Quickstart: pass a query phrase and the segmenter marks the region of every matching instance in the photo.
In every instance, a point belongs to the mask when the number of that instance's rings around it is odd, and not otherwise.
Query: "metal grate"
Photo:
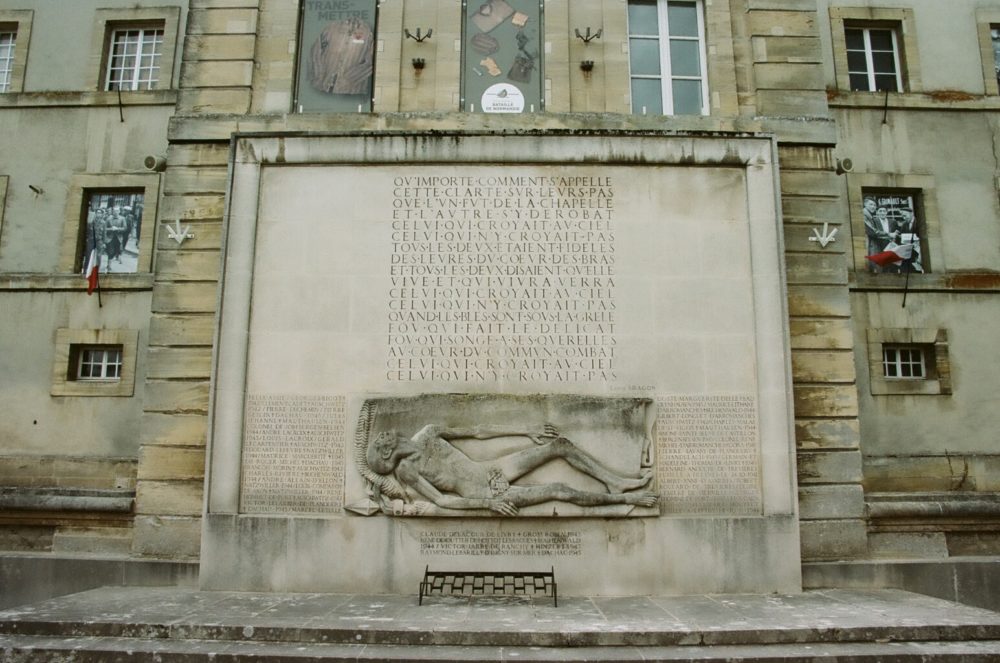
[[[558,607],[557,596],[557,585],[554,578],[554,566],[547,572],[509,572],[447,571],[430,571],[428,565],[419,587],[419,596],[418,605],[422,605],[423,598],[434,594],[458,596],[493,595],[540,595],[553,597],[553,606]]]

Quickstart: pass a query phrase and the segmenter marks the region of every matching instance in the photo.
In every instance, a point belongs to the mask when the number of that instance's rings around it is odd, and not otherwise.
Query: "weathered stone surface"
[[[149,515],[198,516],[202,513],[203,491],[202,482],[198,480],[186,481],[165,481],[139,480],[137,484],[136,505],[136,514]],[[191,453],[185,450],[181,453]]]
[[[802,556],[805,561],[836,559],[854,559],[866,557],[868,552],[866,527],[863,519],[849,519],[847,520],[826,520],[804,521],[800,522],[800,532],[802,544]]]
[[[799,485],[814,483],[855,483],[860,485],[862,478],[860,453],[855,451],[808,451],[802,450],[797,453]]]
[[[199,480],[204,477],[205,465],[205,453],[203,448],[197,447],[187,447],[159,446],[145,445],[140,450],[138,478],[140,482],[147,480],[167,481],[172,480]]]
[[[808,520],[859,519],[865,517],[865,506],[863,488],[858,484],[845,484],[843,485],[804,485],[799,487],[799,502],[800,518]]]
[[[165,515],[137,515],[134,523],[133,554],[140,556],[145,555],[169,559],[178,559],[197,558],[200,551],[201,529],[201,517],[180,517]]]

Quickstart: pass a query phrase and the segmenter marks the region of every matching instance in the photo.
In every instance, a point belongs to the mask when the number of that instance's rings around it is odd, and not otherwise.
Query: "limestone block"
[[[183,195],[164,195],[160,208],[161,218],[167,223],[178,219],[185,221],[197,219],[222,219],[225,201],[223,195],[198,195],[187,194]]]
[[[182,143],[172,143],[168,148],[167,161],[170,166],[227,166],[229,151],[229,144],[219,143],[187,144]]]
[[[793,390],[796,417],[833,417],[856,416],[858,411],[856,388],[852,385],[796,385]]]
[[[789,321],[790,337],[792,349],[853,349],[854,341],[852,328],[849,320],[843,319],[808,319],[794,318]]]
[[[859,449],[860,443],[859,421],[855,419],[836,419],[796,420],[795,425],[796,443],[798,448],[802,450],[817,449]]]
[[[853,384],[856,377],[852,351],[816,351],[812,350],[804,351],[792,351],[792,371],[793,379],[796,383],[809,382],[842,383]]]
[[[845,203],[840,197],[835,198],[827,197],[807,197],[791,195],[784,195],[782,199],[782,206],[783,218],[786,223],[793,222],[810,223],[816,221],[840,222],[848,216]],[[846,242],[847,238],[837,238],[841,242]]]
[[[136,507],[136,514],[142,514],[195,516],[201,514],[203,499],[203,486],[201,481],[158,481],[142,480],[137,482]]]
[[[227,172],[225,168],[217,167],[201,167],[197,168],[179,167],[177,168],[169,168],[165,177],[164,190],[166,194],[183,193],[217,193],[221,194],[225,192],[227,183]]]
[[[182,65],[180,82],[181,88],[204,88],[250,86],[252,81],[253,69],[252,61],[236,60],[238,61],[230,61],[187,62]]]
[[[214,326],[214,316],[207,314],[191,314],[187,315],[157,315],[150,319],[149,345],[190,346],[210,346],[213,340]]]
[[[237,87],[233,88],[197,88],[180,90],[178,100],[178,110],[195,113],[227,113],[242,114],[248,112],[251,99],[251,90],[245,87]]]
[[[835,197],[840,195],[843,189],[843,180],[832,171],[816,170],[792,170],[782,169],[780,176],[782,194]]]
[[[145,446],[140,449],[138,477],[140,482],[147,480],[197,480],[204,478],[205,462],[205,452],[203,447]]]
[[[815,12],[816,6],[815,0],[747,0],[747,8],[751,10],[779,10],[794,11]]]
[[[255,8],[259,6],[259,0],[190,0],[190,9],[197,9],[232,8]]]
[[[212,60],[254,60],[255,37],[251,34],[241,35],[226,35],[190,35],[185,38],[184,49],[185,60],[189,62]]]
[[[869,551],[872,558],[905,559],[931,559],[948,557],[948,548],[945,534],[941,532],[873,532],[869,535]]]
[[[757,107],[760,115],[769,116],[777,116],[800,117],[804,116],[823,117],[829,115],[829,110],[825,91],[817,90],[777,90],[763,89],[757,91]]]
[[[163,379],[180,378],[184,379],[199,378],[209,379],[211,371],[211,348],[191,347],[180,348],[176,347],[150,347],[147,362],[147,379]]]
[[[158,281],[198,281],[217,280],[220,275],[220,255],[218,251],[164,251],[159,254],[156,266],[156,277]]]
[[[821,520],[800,522],[801,553],[804,560],[844,559],[860,558],[867,555],[867,533],[864,521],[859,519],[848,520]]]
[[[142,418],[140,442],[143,446],[157,445],[182,446],[204,446],[206,442],[207,426],[207,418],[201,414],[189,415],[166,414],[151,412],[145,412]]]
[[[969,472],[966,458],[960,455],[950,456],[918,456],[878,457],[866,456],[864,460],[865,486],[868,491],[878,492],[954,491],[958,488],[966,490],[977,490],[977,477]]]
[[[787,11],[764,11],[752,11],[747,14],[746,20],[748,33],[752,36],[763,35],[817,37],[817,20],[815,12]]]
[[[864,492],[861,486],[856,484],[830,485],[804,486],[799,488],[799,511],[801,520],[862,519],[865,514]]]
[[[180,221],[180,231],[187,236],[180,245],[171,235],[166,227],[157,234],[157,250],[163,252],[174,252],[180,250],[188,251],[201,250],[212,250],[215,254],[221,248],[222,238],[222,221],[203,221],[197,220],[191,224],[186,221]],[[167,223],[170,230],[177,230],[177,220]],[[212,279],[217,278],[217,274],[206,277]],[[157,260],[164,260],[162,252]]]
[[[848,291],[846,287],[818,285],[799,285],[789,284],[788,289],[789,311],[790,316],[817,317],[849,317],[851,313]]]
[[[835,254],[829,254],[807,253],[808,254],[792,254],[786,255],[786,277],[789,284],[815,285],[834,284],[846,286],[848,281],[847,271],[843,255]]]
[[[810,145],[781,145],[778,151],[780,169],[815,170],[835,170],[836,162],[832,148]]]
[[[821,42],[815,37],[756,36],[751,38],[752,55],[755,62],[821,63],[822,59]]]
[[[754,77],[756,86],[758,90],[766,88],[771,89],[792,90],[825,90],[825,80],[822,65],[818,63],[794,63],[769,62],[754,64]]]
[[[144,408],[146,412],[201,414],[207,414],[209,395],[209,382],[165,381],[151,380],[145,385],[144,394]]]
[[[254,8],[209,8],[198,10],[192,9],[189,13],[187,31],[187,35],[218,34],[252,34],[256,31],[258,15],[258,10]]]
[[[112,527],[85,527],[83,528],[61,528],[56,531],[52,539],[51,552],[56,553],[120,554],[126,554],[130,551],[132,542],[132,528]]]
[[[218,285],[212,281],[208,283],[167,283],[157,284],[154,289],[153,296],[152,311],[162,313],[214,312],[216,306]]]
[[[797,455],[797,462],[798,476],[800,485],[812,483],[860,483],[862,479],[862,465],[860,452],[854,451],[810,451],[800,450]]]
[[[175,559],[180,559],[199,556],[200,551],[201,527],[201,519],[197,517],[137,516],[134,525],[133,554]]]
[[[817,254],[817,253],[836,257],[836,262],[847,265],[843,255],[850,244],[845,239],[845,227],[838,223],[830,223],[824,228],[824,221],[817,221],[809,225],[788,223],[787,219],[784,228],[784,245],[786,252],[786,264],[793,252]],[[822,247],[816,236],[825,232],[830,233],[836,231],[833,241],[828,243],[826,247]]]

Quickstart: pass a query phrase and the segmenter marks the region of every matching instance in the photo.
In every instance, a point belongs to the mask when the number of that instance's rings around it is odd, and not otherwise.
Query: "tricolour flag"
[[[913,254],[913,250],[914,244],[908,244],[898,245],[894,247],[873,255],[866,256],[866,259],[882,267],[885,267],[911,258]]]
[[[92,241],[88,241],[89,250],[87,255],[87,259],[83,273],[88,282],[87,292],[90,296],[98,286],[99,272],[99,257],[97,249],[96,242]]]

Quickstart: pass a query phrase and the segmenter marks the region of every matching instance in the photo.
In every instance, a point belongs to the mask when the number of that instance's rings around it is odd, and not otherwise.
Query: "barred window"
[[[102,381],[117,380],[121,379],[123,349],[123,345],[98,345],[94,346],[71,346],[71,354],[75,354],[77,360],[75,364],[76,368],[75,379],[83,381],[90,380],[98,380]]]
[[[106,81],[106,90],[147,90],[154,89],[159,80],[164,34],[163,26],[157,27],[118,29],[111,33],[108,46]]]
[[[927,351],[922,346],[910,345],[899,346],[886,344],[883,348],[883,377],[891,379],[904,379],[921,380],[927,378]]]
[[[10,92],[13,69],[14,57],[16,42],[16,31],[0,31],[0,92]]]

